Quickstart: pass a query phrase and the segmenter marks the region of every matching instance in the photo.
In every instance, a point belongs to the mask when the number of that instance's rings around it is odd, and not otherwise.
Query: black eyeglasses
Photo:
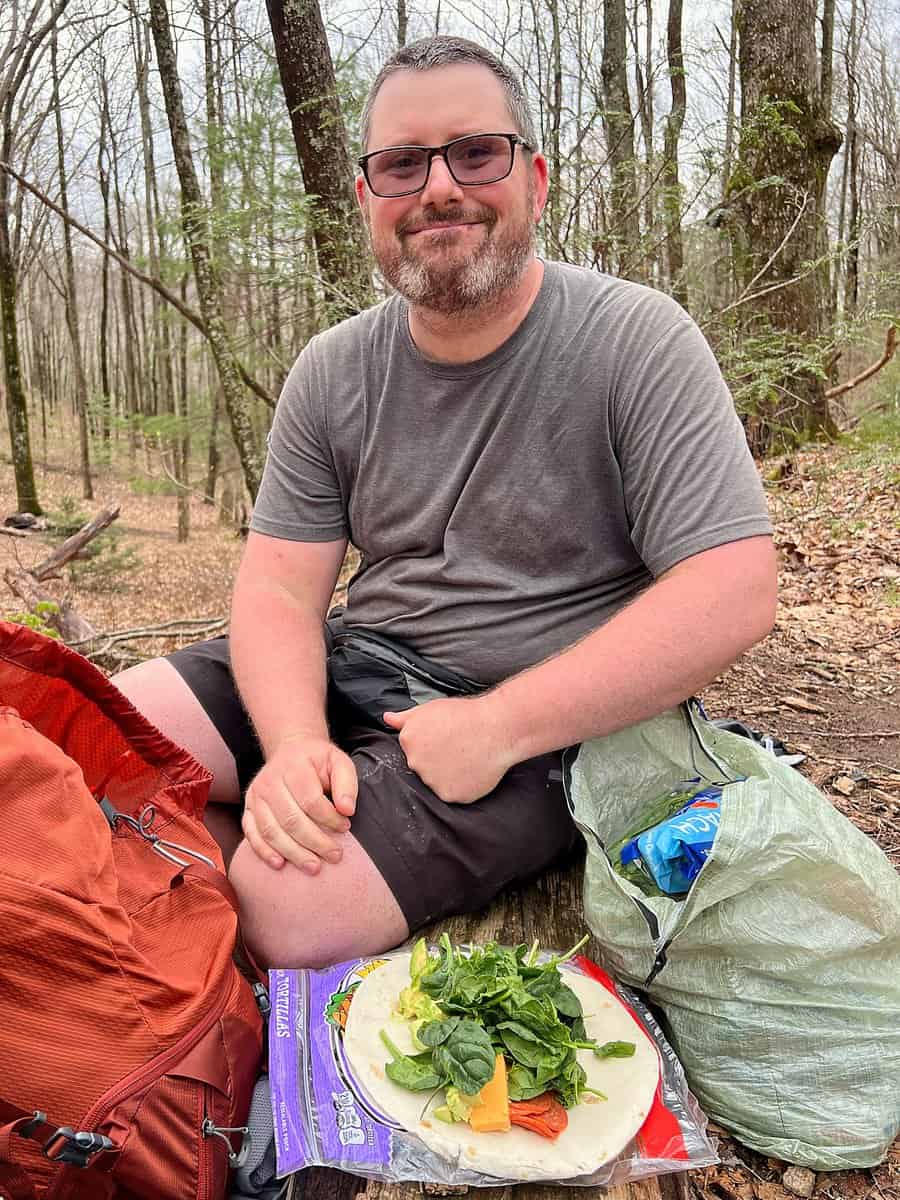
[[[393,198],[416,193],[426,186],[434,156],[442,157],[452,178],[460,185],[470,187],[498,182],[509,175],[513,166],[516,145],[532,153],[534,149],[515,133],[488,133],[463,136],[438,147],[400,146],[374,151],[359,158],[358,164],[372,193],[383,198]]]

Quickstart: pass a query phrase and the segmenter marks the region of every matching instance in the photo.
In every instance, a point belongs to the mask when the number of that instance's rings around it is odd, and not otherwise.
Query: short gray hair
[[[361,144],[364,154],[368,148],[372,111],[377,94],[387,77],[401,70],[425,71],[459,63],[472,63],[485,66],[498,78],[505,90],[509,113],[519,135],[532,147],[538,146],[534,126],[526,93],[520,81],[512,71],[487,49],[465,38],[441,35],[418,40],[399,49],[385,62],[371,87],[363,108],[361,118]]]

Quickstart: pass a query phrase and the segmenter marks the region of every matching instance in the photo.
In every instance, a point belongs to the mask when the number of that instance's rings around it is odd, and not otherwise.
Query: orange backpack
[[[217,846],[201,822],[211,777],[194,760],[151,727],[94,665],[68,648],[25,627],[0,623],[0,1189],[3,1200],[222,1200],[261,1063],[263,988],[254,989],[233,964],[237,924],[236,905]]]

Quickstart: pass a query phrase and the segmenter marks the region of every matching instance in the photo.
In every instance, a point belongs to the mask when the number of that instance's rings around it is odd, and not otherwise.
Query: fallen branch
[[[136,641],[158,639],[175,639],[186,642],[192,642],[215,636],[227,628],[228,618],[205,617],[197,618],[176,619],[154,626],[148,626],[106,633],[97,633],[69,643],[74,648],[96,664],[112,672],[118,671],[145,661],[153,652],[140,650],[132,644]]]
[[[120,507],[106,507],[74,534],[67,539],[39,564],[31,569],[30,573],[36,581],[40,582],[55,574],[60,568],[80,553],[84,546],[105,529],[120,515]]]
[[[21,568],[7,568],[4,574],[5,581],[15,595],[20,598],[31,612],[36,612],[40,604],[48,604],[58,611],[48,611],[43,614],[43,619],[46,624],[56,629],[67,644],[80,640],[90,639],[96,636],[96,631],[91,624],[76,611],[67,600],[59,604],[39,586],[33,575]]]
[[[893,325],[889,325],[886,334],[885,349],[880,359],[857,375],[844,383],[825,390],[824,395],[826,399],[833,399],[845,394],[870,378],[884,367],[894,356],[897,346],[897,328]]]
[[[867,732],[860,733],[856,732],[835,730],[797,729],[787,729],[783,731],[786,736],[796,736],[803,735],[830,738],[845,738],[850,741],[869,739],[879,739],[900,737],[900,730],[894,730]]]
[[[161,638],[177,638],[182,637],[194,640],[217,633],[226,627],[228,622],[227,618],[190,618],[192,619],[174,620],[154,626],[146,626],[105,633],[96,633],[78,642],[69,643],[75,648],[93,643],[92,652],[105,653],[114,645],[134,640]]]
[[[31,612],[36,613],[40,604],[52,606],[42,615],[46,624],[56,629],[67,644],[85,642],[97,637],[97,632],[91,624],[73,608],[68,599],[59,604],[39,585],[55,574],[61,567],[79,554],[88,543],[112,523],[119,515],[120,510],[117,506],[106,508],[65,541],[44,560],[29,571],[21,567],[7,568],[4,574],[5,581],[14,594],[20,598]]]
[[[25,538],[29,536],[29,531],[12,527],[0,526],[0,534],[16,538]]]

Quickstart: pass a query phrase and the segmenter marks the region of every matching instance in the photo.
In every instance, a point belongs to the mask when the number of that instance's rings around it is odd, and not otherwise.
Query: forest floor
[[[704,691],[703,700],[710,717],[731,716],[783,740],[790,751],[807,755],[800,769],[900,867],[900,439],[895,428],[879,440],[858,436],[835,445],[808,448],[779,463],[765,465],[766,485],[780,562],[780,601],[776,627],[768,638]],[[176,619],[224,618],[242,544],[232,525],[222,523],[217,509],[192,499],[190,541],[176,542],[176,499],[170,495],[148,494],[146,478],[137,492],[126,471],[98,475],[94,501],[80,501],[80,476],[58,460],[37,467],[38,488],[45,510],[95,514],[104,504],[120,505],[116,545],[45,585],[57,600],[67,596],[77,610],[102,632],[144,628]],[[723,1165],[691,1178],[694,1194],[708,1200],[780,1200],[786,1195],[779,1166],[723,1138]],[[819,1175],[815,1194],[825,1200],[900,1200],[900,1143],[896,1143],[891,1157],[876,1170]],[[25,538],[0,537],[0,580],[7,565],[36,565],[55,544],[46,533],[34,533]],[[157,636],[116,643],[116,651],[148,656],[190,641]],[[16,510],[12,471],[0,470],[0,520]],[[0,616],[8,618],[21,606],[0,581]]]

